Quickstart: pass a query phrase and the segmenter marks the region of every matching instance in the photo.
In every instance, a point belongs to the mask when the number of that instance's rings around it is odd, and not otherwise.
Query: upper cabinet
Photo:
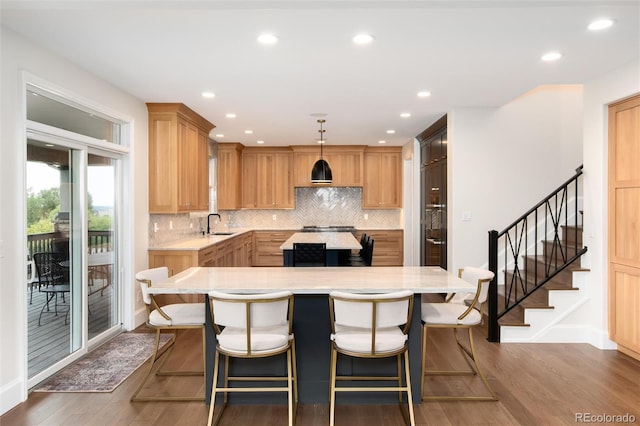
[[[250,209],[295,209],[295,203],[293,181],[293,154],[289,148],[245,148],[242,157],[242,207]]]
[[[236,210],[242,207],[242,190],[241,186],[242,178],[242,153],[244,146],[239,143],[218,143],[217,178],[217,200],[218,210]]]
[[[362,207],[366,209],[390,209],[402,207],[402,147],[367,147],[364,156],[364,180],[362,200]]]
[[[340,187],[359,186],[363,186],[363,161],[365,146],[325,146],[323,149],[323,157],[328,162],[332,172],[332,183],[324,186]],[[318,186],[311,183],[310,178],[311,170],[314,164],[320,157],[320,146],[293,146],[294,172],[293,184],[297,187],[307,187]]]
[[[147,103],[149,115],[149,213],[173,213],[195,211],[208,211],[209,206],[208,173],[209,141],[208,134],[214,125],[183,104],[179,103]]]

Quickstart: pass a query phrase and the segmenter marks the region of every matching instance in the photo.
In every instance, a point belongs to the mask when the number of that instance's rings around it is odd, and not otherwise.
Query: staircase
[[[489,231],[489,269],[496,273],[489,290],[488,323],[489,341],[534,342],[565,340],[562,322],[588,300],[580,289],[581,279],[588,271],[580,266],[580,257],[588,250],[583,245],[580,203],[581,199],[580,189],[582,166],[576,169],[576,174],[501,232]]]
[[[501,342],[510,342],[541,341],[543,335],[550,333],[552,328],[562,319],[581,306],[586,299],[579,287],[580,279],[588,269],[581,268],[579,258],[569,264],[539,288],[532,293],[499,319]],[[561,248],[564,252],[565,258],[575,257],[582,247],[582,226],[562,226],[560,245],[554,245],[552,241],[542,241],[542,255],[537,257],[531,255],[524,257],[524,271],[520,271],[520,275],[526,280],[525,288],[535,288],[536,277],[544,277],[550,266],[554,269],[563,263]],[[505,311],[505,305],[512,305],[516,300],[516,294],[512,291],[510,297],[506,296],[505,285],[498,285],[498,292],[499,296],[498,301],[499,311]],[[513,270],[504,270],[504,283],[510,283],[519,280]]]

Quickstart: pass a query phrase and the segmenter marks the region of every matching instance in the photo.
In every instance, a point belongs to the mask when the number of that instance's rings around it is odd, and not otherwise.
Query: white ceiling
[[[146,102],[183,102],[217,126],[211,134],[225,134],[214,139],[254,145],[260,139],[267,145],[297,145],[314,143],[318,136],[315,113],[326,113],[326,144],[356,144],[377,145],[379,140],[386,140],[388,145],[403,145],[452,108],[500,106],[539,85],[584,83],[640,57],[640,2],[636,0],[610,1],[582,0],[552,1],[459,1],[370,1],[364,0],[330,1],[297,0],[271,1],[173,0],[107,1],[6,0],[1,2],[1,24],[66,58]],[[586,29],[594,18],[613,17],[616,25],[597,34]],[[350,39],[359,32],[371,33],[376,39],[368,46],[355,46]],[[269,46],[257,44],[256,37],[266,31],[278,35],[279,43]],[[539,58],[552,49],[563,53],[562,60],[545,64]],[[415,95],[420,90],[430,91],[433,96],[421,100]],[[215,91],[214,99],[201,98],[202,91]],[[238,114],[236,119],[224,118],[229,111]],[[401,112],[411,112],[411,118],[400,118]]]

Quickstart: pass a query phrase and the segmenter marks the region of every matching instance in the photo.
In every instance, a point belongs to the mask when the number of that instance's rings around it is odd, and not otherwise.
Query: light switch
[[[472,215],[470,211],[464,211],[462,214],[462,221],[471,221],[472,219]]]

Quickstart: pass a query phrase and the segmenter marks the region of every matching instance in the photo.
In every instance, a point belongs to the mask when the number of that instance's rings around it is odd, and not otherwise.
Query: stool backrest
[[[153,284],[167,279],[168,277],[168,267],[159,267],[141,271],[136,274],[136,279],[140,284],[143,300],[146,305],[150,305],[152,303],[151,296],[148,290]]]

